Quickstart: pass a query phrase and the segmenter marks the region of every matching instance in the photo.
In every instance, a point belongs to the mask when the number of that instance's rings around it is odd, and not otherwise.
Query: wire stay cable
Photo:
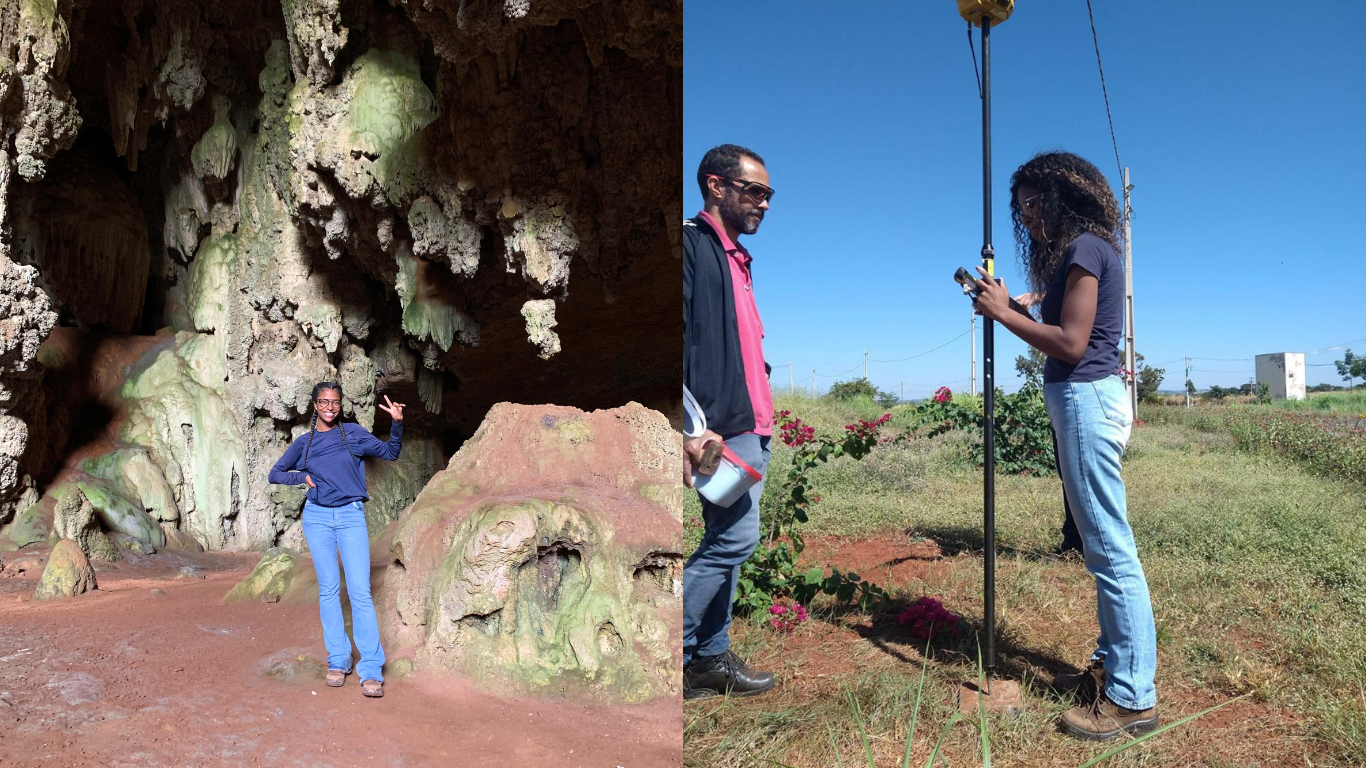
[[[1091,30],[1093,35],[1093,40],[1107,116],[1117,167],[1121,180],[1123,177],[1123,168],[1119,155],[1111,111],[1098,41],[1098,36],[1095,25],[1093,12],[1090,0],[1087,0],[1087,7]]]

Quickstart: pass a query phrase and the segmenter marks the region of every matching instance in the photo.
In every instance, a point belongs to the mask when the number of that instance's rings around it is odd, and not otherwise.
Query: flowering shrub
[[[774,630],[785,633],[790,632],[807,619],[807,612],[804,605],[785,599],[774,603],[769,610],[770,617],[769,624]]]
[[[913,636],[925,639],[931,639],[936,635],[948,635],[956,639],[961,631],[959,617],[946,609],[938,600],[928,597],[921,597],[905,609],[897,618],[898,623],[909,631]]]
[[[832,568],[829,574],[819,565],[799,574],[797,564],[806,544],[796,525],[807,522],[810,507],[820,501],[820,497],[810,493],[810,472],[821,463],[844,456],[862,460],[880,441],[876,432],[892,417],[889,413],[875,420],[862,420],[846,426],[844,436],[838,439],[817,435],[813,427],[805,424],[789,410],[778,412],[779,438],[795,453],[783,484],[779,504],[765,525],[760,546],[742,566],[734,601],[736,608],[743,612],[766,613],[786,598],[798,605],[809,605],[818,594],[832,595],[839,603],[855,602],[865,611],[874,601],[886,599],[886,593],[880,587],[864,581],[855,573],[844,573]],[[786,623],[792,618],[779,618]]]
[[[998,390],[995,394],[995,429],[994,442],[997,468],[1004,473],[1028,475],[1054,473],[1056,468],[1050,425],[1041,390],[1033,387],[1025,387],[1015,394],[1005,395]],[[954,400],[948,387],[941,387],[931,402],[921,404],[916,413],[917,428],[927,428],[927,436],[932,437],[954,430],[967,431],[979,437],[972,447],[972,459],[980,466],[986,454],[980,438],[983,428],[983,413],[978,405],[969,406]]]

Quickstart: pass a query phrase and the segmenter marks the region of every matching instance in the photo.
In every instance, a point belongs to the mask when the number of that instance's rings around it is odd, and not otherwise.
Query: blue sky
[[[743,240],[755,256],[755,283],[775,389],[786,389],[790,360],[798,387],[808,387],[815,368],[818,390],[862,374],[864,351],[875,361],[905,358],[938,347],[969,330],[970,308],[950,278],[956,267],[976,264],[982,240],[980,103],[964,23],[952,2],[815,3],[808,0],[688,0],[684,5],[684,212],[691,216],[702,203],[693,175],[705,150],[725,141],[749,146],[765,158],[777,195],[760,232]],[[1254,354],[1309,351],[1308,383],[1340,382],[1330,364],[1342,352],[1325,348],[1355,340],[1355,352],[1366,352],[1366,292],[1358,277],[1366,251],[1366,90],[1351,81],[1366,70],[1366,51],[1351,29],[1295,3],[1253,2],[1237,6],[1170,0],[1125,3],[1093,2],[1119,152],[1132,174],[1136,350],[1168,371],[1163,390],[1183,387],[1181,357],[1194,356],[1196,386],[1237,385],[1252,378]],[[1020,2],[1012,19],[992,33],[994,236],[998,272],[1014,295],[1028,289],[1016,262],[1007,201],[1009,174],[1039,150],[1067,149],[1090,159],[1120,188],[1085,1]],[[967,389],[970,338],[963,336],[939,351],[901,362],[871,362],[870,379],[882,389],[922,398],[941,384]],[[997,384],[1009,392],[1019,386],[1012,361],[1026,346],[997,328]]]

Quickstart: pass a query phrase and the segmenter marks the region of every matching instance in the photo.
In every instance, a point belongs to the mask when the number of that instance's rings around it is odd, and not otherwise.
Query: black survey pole
[[[994,597],[995,547],[994,471],[995,467],[994,440],[994,320],[984,317],[983,332],[984,434],[984,613],[986,642],[984,664],[989,680],[995,670],[995,638],[996,630]],[[991,143],[990,16],[984,15],[981,20],[981,43],[983,54],[982,100],[983,172],[983,218],[984,242],[981,253],[984,269],[994,278],[994,250],[992,244]]]

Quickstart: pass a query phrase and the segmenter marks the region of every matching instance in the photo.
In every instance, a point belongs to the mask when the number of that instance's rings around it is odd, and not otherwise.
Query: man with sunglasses
[[[713,148],[702,159],[697,176],[704,208],[684,225],[684,383],[704,413],[709,430],[685,445],[691,466],[697,465],[707,444],[718,441],[761,474],[768,466],[775,410],[762,348],[763,328],[755,303],[748,251],[738,243],[739,236],[756,234],[774,193],[763,160],[751,150],[728,144]],[[717,695],[748,696],[761,694],[775,685],[772,673],[752,671],[728,646],[732,599],[740,568],[759,542],[759,504],[763,481],[729,507],[723,508],[702,499],[705,536],[684,567],[683,607],[684,698],[691,699]]]

